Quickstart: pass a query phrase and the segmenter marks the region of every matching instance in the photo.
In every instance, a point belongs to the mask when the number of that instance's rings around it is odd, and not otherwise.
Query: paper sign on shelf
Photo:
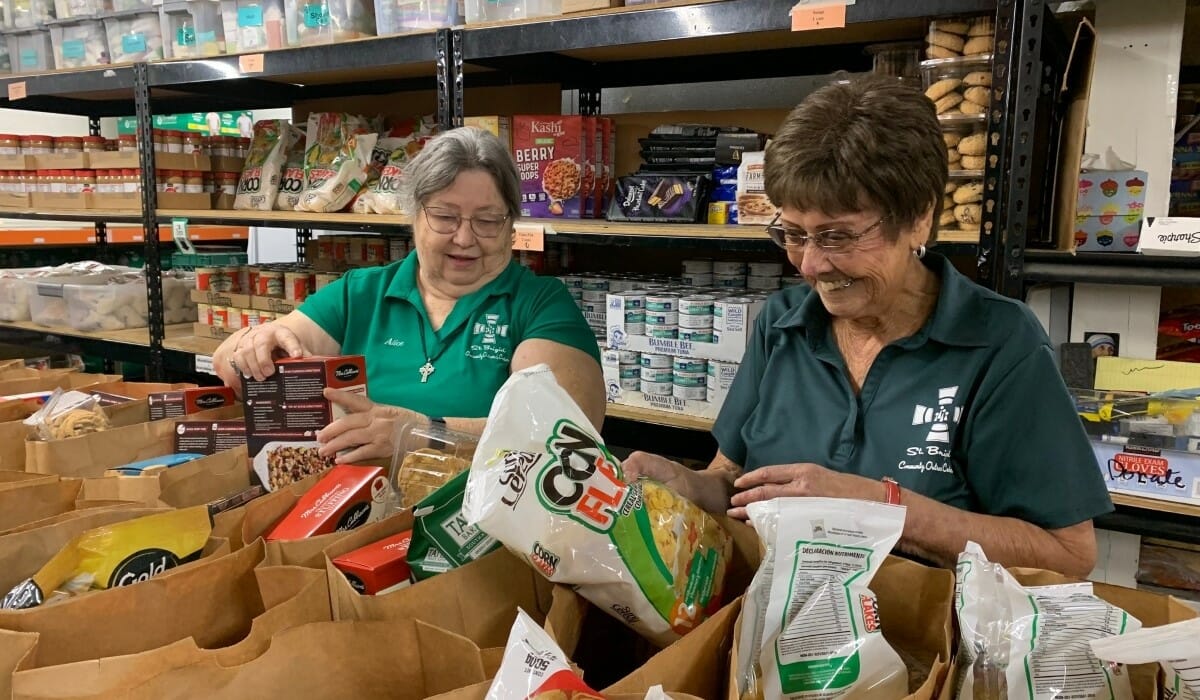
[[[214,368],[212,356],[199,355],[195,355],[195,371],[198,373],[216,374]]]
[[[8,84],[8,100],[13,101],[23,99],[27,96],[27,89],[25,80]]]
[[[257,54],[248,54],[239,56],[239,68],[242,74],[262,73],[264,70],[264,56],[261,52]]]
[[[846,6],[854,4],[855,0],[800,0],[790,9],[791,31],[804,31],[846,27]]]
[[[517,223],[514,228],[515,229],[513,245],[513,250],[544,251],[545,245],[546,226],[542,224],[528,223]]]

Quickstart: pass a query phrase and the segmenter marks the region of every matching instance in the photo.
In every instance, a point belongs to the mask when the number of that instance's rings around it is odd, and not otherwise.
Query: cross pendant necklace
[[[422,325],[420,331],[420,338],[422,351],[426,359],[425,363],[417,370],[421,376],[421,383],[427,383],[430,375],[434,373],[436,369],[433,363],[445,348],[443,348],[431,356],[427,348],[425,333],[425,326]]]
[[[419,372],[421,376],[421,383],[426,383],[429,377],[436,369],[427,358],[424,365],[419,368]]]

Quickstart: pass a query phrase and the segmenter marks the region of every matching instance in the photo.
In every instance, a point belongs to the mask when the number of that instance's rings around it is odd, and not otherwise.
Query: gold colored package
[[[58,590],[70,595],[90,589],[104,589],[128,585],[147,580],[172,568],[199,558],[211,532],[211,525],[206,507],[198,506],[148,516],[93,529],[82,533],[70,542],[31,578],[14,587],[0,602],[1,609],[19,609],[35,607],[51,599]]]

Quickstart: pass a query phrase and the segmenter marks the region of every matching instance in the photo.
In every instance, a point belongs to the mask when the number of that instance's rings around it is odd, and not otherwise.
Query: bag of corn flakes
[[[471,467],[462,513],[467,520],[501,542],[550,580],[573,586],[582,596],[657,644],[667,646],[719,609],[725,573],[732,551],[732,540],[714,518],[663,485],[646,479],[627,483],[617,462],[585,415],[560,386],[547,366],[540,365],[512,374],[496,396]]]

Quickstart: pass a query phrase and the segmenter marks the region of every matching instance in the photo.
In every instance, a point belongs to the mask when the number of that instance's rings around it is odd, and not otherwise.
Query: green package
[[[498,548],[500,544],[477,527],[469,525],[462,514],[462,505],[469,471],[464,471],[414,506],[414,523],[412,539],[407,558],[414,580],[419,581],[435,576],[473,561]]]

